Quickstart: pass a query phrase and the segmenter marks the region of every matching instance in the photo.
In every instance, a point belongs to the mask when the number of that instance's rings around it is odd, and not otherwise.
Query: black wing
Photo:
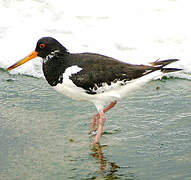
[[[81,53],[83,54],[73,54],[73,57],[71,58],[73,62],[72,63],[73,65],[77,65],[82,68],[82,70],[76,74],[72,74],[70,78],[73,82],[76,85],[83,88],[83,89],[87,90],[88,93],[96,93],[91,91],[93,89],[100,86],[104,83],[111,84],[111,82],[115,82],[119,80],[124,82],[139,78],[140,77],[152,72],[158,69],[161,69],[161,66],[158,67],[141,65],[134,65],[122,62],[109,57],[104,56],[97,54],[85,53]]]

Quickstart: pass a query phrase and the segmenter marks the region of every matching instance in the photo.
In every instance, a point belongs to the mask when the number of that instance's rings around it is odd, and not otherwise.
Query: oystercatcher
[[[8,71],[13,69],[38,56],[43,59],[43,69],[44,75],[48,83],[57,91],[75,100],[87,101],[91,102],[96,106],[98,113],[93,116],[90,127],[90,132],[97,130],[97,134],[93,143],[99,143],[106,118],[105,117],[105,112],[114,107],[118,100],[128,94],[136,88],[155,77],[165,73],[182,70],[175,68],[165,68],[166,65],[179,60],[177,59],[169,59],[161,61],[156,61],[149,64],[151,65],[135,65],[122,62],[113,58],[98,54],[92,53],[71,53],[55,39],[51,37],[44,37],[37,41],[36,49],[33,52],[23,59],[10,66],[7,70]],[[104,108],[104,107],[108,102],[108,106]]]

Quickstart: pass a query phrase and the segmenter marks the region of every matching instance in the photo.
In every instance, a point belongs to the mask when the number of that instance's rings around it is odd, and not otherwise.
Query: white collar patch
[[[61,52],[58,50],[56,50],[52,52],[46,56],[43,60],[44,64],[45,63],[49,60],[50,60],[54,57],[57,52]]]

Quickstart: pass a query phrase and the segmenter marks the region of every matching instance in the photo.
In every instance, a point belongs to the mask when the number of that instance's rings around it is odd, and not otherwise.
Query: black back
[[[154,71],[160,68],[156,67],[141,65],[133,65],[119,61],[109,57],[97,54],[90,53],[68,54],[58,53],[50,60],[43,64],[43,68],[44,74],[48,82],[51,86],[55,86],[59,83],[62,83],[62,76],[66,69],[69,67],[76,65],[82,69],[81,71],[75,74],[72,74],[70,78],[76,86],[82,87],[84,89],[89,93],[95,93],[90,90],[97,86],[99,87],[104,83],[111,84],[111,82],[115,82],[119,80],[126,82],[140,77],[146,74]]]

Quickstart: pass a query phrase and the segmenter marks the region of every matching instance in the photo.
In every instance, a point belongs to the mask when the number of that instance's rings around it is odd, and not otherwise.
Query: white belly
[[[70,98],[81,101],[86,101],[94,103],[98,110],[102,108],[106,103],[110,103],[112,101],[117,100],[135,91],[136,88],[140,87],[148,81],[161,75],[161,71],[156,71],[154,72],[137,79],[131,81],[126,84],[127,85],[121,86],[120,83],[122,82],[113,83],[110,85],[105,84],[97,90],[97,94],[88,94],[85,89],[76,86],[69,77],[71,74],[76,73],[76,72],[81,70],[80,68],[76,66],[71,66],[73,67],[68,68],[66,72],[63,75],[63,81],[60,85],[60,83],[55,86],[53,86],[54,89],[59,92]],[[69,72],[69,70],[73,70],[73,73]]]

